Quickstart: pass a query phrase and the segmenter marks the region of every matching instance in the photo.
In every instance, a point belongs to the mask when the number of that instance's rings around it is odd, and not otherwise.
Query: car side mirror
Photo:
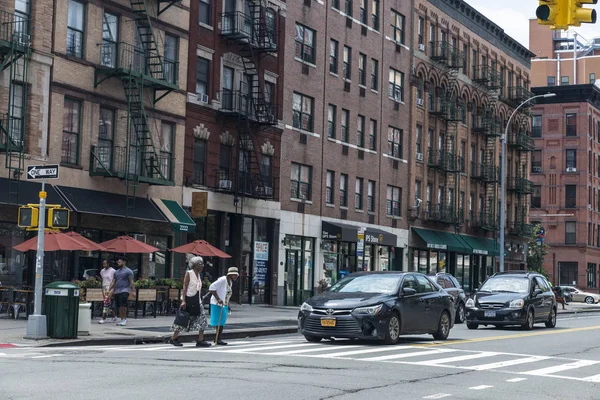
[[[409,296],[414,295],[418,292],[415,289],[411,288],[403,288],[402,290],[402,294],[406,296]]]
[[[535,297],[542,294],[543,293],[541,289],[537,288],[533,291],[533,296]]]

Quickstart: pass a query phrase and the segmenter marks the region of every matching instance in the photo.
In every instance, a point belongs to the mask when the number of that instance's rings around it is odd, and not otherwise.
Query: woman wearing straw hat
[[[223,328],[226,322],[229,309],[228,305],[232,294],[232,282],[236,280],[239,275],[238,268],[234,267],[229,268],[226,276],[222,276],[210,285],[209,290],[212,295],[210,309],[210,325],[216,327],[215,344],[220,345],[228,345],[223,340],[219,339],[222,335]]]

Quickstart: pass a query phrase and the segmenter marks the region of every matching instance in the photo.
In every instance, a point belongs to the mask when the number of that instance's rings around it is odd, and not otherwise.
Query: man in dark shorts
[[[119,326],[125,326],[127,322],[127,302],[131,291],[135,293],[134,276],[133,271],[126,266],[126,257],[124,255],[117,257],[117,264],[118,268],[114,275],[110,290],[113,291],[116,305],[118,309],[120,320],[117,324]]]

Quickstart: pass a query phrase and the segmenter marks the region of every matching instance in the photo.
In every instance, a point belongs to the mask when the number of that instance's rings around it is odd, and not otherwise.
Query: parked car
[[[443,288],[450,294],[454,297],[454,301],[456,313],[455,318],[456,323],[463,323],[465,320],[465,313],[466,295],[459,282],[451,274],[445,273],[432,273],[427,276],[429,276],[436,281],[435,282]]]
[[[393,271],[385,272],[359,272],[351,274],[340,280],[324,292],[309,299],[300,307],[298,318],[299,331],[309,342],[317,342],[325,338],[350,338],[383,340],[387,344],[396,344],[402,334],[432,334],[436,340],[446,340],[454,323],[454,310],[453,297],[428,279],[425,275],[418,273],[405,273]]]
[[[86,280],[92,278],[100,277],[100,270],[98,269],[85,269],[83,273],[83,280]]]
[[[466,321],[468,329],[477,329],[479,325],[492,325],[497,326],[520,325],[523,329],[532,330],[535,323],[545,323],[546,327],[553,329],[556,325],[557,305],[555,297],[550,284],[542,274],[530,272],[511,271],[509,272],[497,273],[489,277],[477,291],[473,297],[466,302]]]
[[[569,286],[562,286],[564,292],[567,293],[571,296],[571,300],[566,301],[580,302],[584,302],[588,304],[595,304],[600,302],[600,295],[598,294],[586,292],[579,289],[575,287]]]

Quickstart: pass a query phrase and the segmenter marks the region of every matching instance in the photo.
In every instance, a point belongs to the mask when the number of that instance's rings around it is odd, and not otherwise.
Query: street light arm
[[[517,106],[513,111],[510,116],[506,126],[505,129],[503,140],[506,140],[506,137],[508,133],[508,130],[510,126],[512,119],[517,112],[518,110],[531,101],[537,98],[544,97],[552,97],[547,95],[549,94],[543,94],[541,95],[536,95],[527,99]]]

